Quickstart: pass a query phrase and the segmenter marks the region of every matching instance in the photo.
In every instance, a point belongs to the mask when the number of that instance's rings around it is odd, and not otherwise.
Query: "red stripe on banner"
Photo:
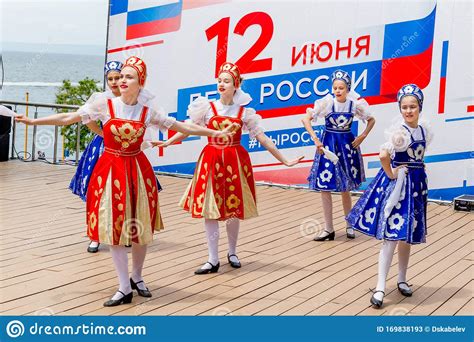
[[[438,114],[443,114],[445,109],[445,98],[446,82],[446,78],[441,76],[440,81],[439,99],[438,110]]]
[[[306,109],[312,107],[312,104],[306,104],[308,105],[293,106],[289,107],[279,108],[264,110],[260,110],[259,109],[258,114],[262,116],[262,118],[272,118],[301,114],[306,113]]]
[[[277,163],[272,163],[264,164],[252,165],[253,168],[266,167],[276,166],[280,166],[284,164],[280,162]],[[300,161],[300,163],[304,163],[313,162],[313,159],[309,159],[311,160],[304,160]]]
[[[282,169],[277,172],[273,170],[269,171],[258,171],[254,172],[254,177],[256,181],[269,181],[274,183],[283,184],[304,184],[308,182],[307,180],[311,167],[312,166],[307,166],[309,167],[295,168]]]
[[[165,41],[162,40],[157,41],[151,42],[146,43],[133,45],[117,48],[107,50],[108,54],[113,53],[131,49],[144,47],[154,45],[161,44]]]
[[[379,154],[379,152],[374,152],[376,153],[372,153],[362,154],[363,157],[367,157],[378,156]]]
[[[372,96],[364,97],[365,100],[371,105],[383,104],[397,102],[396,95],[397,94],[392,94],[394,95],[386,96],[382,96],[380,95],[376,96]]]
[[[211,6],[214,5],[229,2],[232,0],[183,0],[183,5],[182,9],[185,10],[201,7]]]
[[[415,83],[422,89],[426,87],[430,82],[431,74],[432,54],[433,44],[431,44],[429,48],[419,55],[410,56],[384,60],[382,64],[383,65],[381,78],[380,95],[387,96],[397,94],[398,90],[404,85],[408,83]]]
[[[126,36],[126,40],[139,38],[165,33],[176,31],[180,28],[181,18],[180,15],[175,17],[164,19],[127,26],[127,31]]]
[[[253,168],[266,167],[277,166],[281,166],[284,164],[280,162],[277,163],[272,163],[264,164],[252,165]],[[377,153],[372,153],[362,154],[363,157],[368,157],[377,156],[379,155],[378,151]],[[302,163],[307,163],[315,161],[313,160],[315,159],[310,159],[308,160],[304,160],[300,161],[300,165]],[[280,173],[280,170],[279,171]]]
[[[470,105],[468,106],[467,107],[467,112],[474,112],[474,105]]]

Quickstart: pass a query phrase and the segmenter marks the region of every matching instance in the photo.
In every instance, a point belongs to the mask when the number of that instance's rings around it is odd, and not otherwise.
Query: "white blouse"
[[[421,140],[423,136],[421,129],[422,127],[424,132],[427,147],[431,142],[433,137],[433,133],[428,121],[420,122],[417,128],[412,128],[407,125],[405,125],[409,130],[409,131],[404,127],[402,123],[397,124],[391,127],[385,131],[386,142],[380,146],[380,151],[385,150],[389,153],[391,158],[393,159],[396,152],[402,152],[407,150],[411,142],[410,132],[414,140]]]
[[[151,93],[145,90],[141,90],[139,95],[137,104],[133,105],[128,105],[124,103],[120,97],[111,98],[114,109],[115,117],[118,118],[128,120],[140,120],[141,114],[144,106],[149,107],[145,120],[145,125],[155,127],[165,132],[173,125],[176,119],[167,115],[161,107],[159,107]],[[93,121],[100,120],[104,125],[110,118],[110,116],[107,105],[107,99],[109,98],[106,93],[94,93],[84,105],[79,108],[78,112],[84,124]]]
[[[205,127],[213,115],[213,113],[209,100],[204,97],[199,97],[189,105],[187,113],[192,123]],[[242,114],[243,130],[249,132],[250,138],[254,138],[260,133],[265,132],[261,124],[262,120],[261,116],[257,114],[255,110],[251,108],[245,108]],[[213,101],[217,111],[220,116],[225,116],[235,118],[237,117],[241,106],[237,104],[225,105],[220,101]]]
[[[350,105],[350,101],[353,101],[352,112],[354,116],[365,122],[372,116],[369,110],[369,105],[365,99],[359,98],[357,93],[351,92],[344,103],[339,103],[333,95],[328,94],[324,97],[320,99],[315,101],[313,108],[308,108],[307,113],[311,114],[312,120],[314,122],[316,122],[318,118],[323,118],[333,111],[332,110],[333,103],[336,111],[341,112],[348,112]]]
[[[0,105],[0,115],[2,116],[13,117],[20,116],[23,114],[16,113],[8,108],[2,105]]]

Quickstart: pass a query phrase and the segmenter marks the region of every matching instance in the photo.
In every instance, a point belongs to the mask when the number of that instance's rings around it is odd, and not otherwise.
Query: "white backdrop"
[[[243,89],[251,94],[253,100],[249,105],[263,116],[266,132],[289,159],[304,154],[304,162],[291,169],[284,167],[245,134],[242,142],[250,152],[257,180],[286,184],[305,184],[315,150],[300,121],[305,109],[330,90],[330,73],[338,67],[352,73],[356,91],[370,103],[377,122],[373,130],[362,146],[368,182],[380,168],[378,157],[379,146],[384,142],[384,131],[399,114],[395,93],[403,83],[417,83],[426,94],[422,118],[430,121],[435,138],[426,155],[426,163],[429,176],[430,198],[448,200],[460,194],[474,193],[474,140],[473,129],[474,117],[472,31],[472,4],[467,1],[379,1],[241,1],[207,0],[155,1],[111,0],[108,39],[108,60],[123,60],[132,55],[138,55],[146,61],[149,75],[146,86],[157,95],[164,108],[180,120],[186,120],[186,106],[198,95],[216,98],[215,71],[222,61],[237,62],[243,71]],[[190,138],[180,144],[161,150],[154,149],[146,152],[156,170],[190,174],[206,139]],[[167,139],[157,132],[148,132],[155,139]],[[359,121],[355,128],[360,133],[365,125]],[[322,121],[314,127],[320,132]]]

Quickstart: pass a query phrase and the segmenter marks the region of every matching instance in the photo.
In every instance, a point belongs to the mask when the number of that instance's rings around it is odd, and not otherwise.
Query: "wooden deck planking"
[[[135,296],[132,304],[106,309],[101,305],[116,289],[117,281],[106,246],[97,254],[86,254],[87,239],[85,235],[85,205],[79,198],[71,195],[67,187],[74,171],[73,167],[11,161],[0,165],[0,220],[1,224],[0,261],[1,314],[26,315],[47,313],[69,315],[206,315],[358,315],[405,314],[438,315],[472,314],[472,244],[473,214],[452,211],[452,207],[430,203],[428,209],[429,234],[428,243],[413,247],[408,274],[415,292],[412,298],[402,297],[396,289],[397,258],[395,254],[387,285],[387,294],[382,311],[368,308],[369,288],[375,285],[380,242],[361,234],[353,241],[345,239],[343,210],[338,195],[333,195],[336,238],[334,242],[316,243],[311,240],[316,231],[304,223],[316,220],[323,222],[319,195],[305,190],[260,186],[257,190],[259,217],[242,223],[238,248],[243,267],[237,270],[230,268],[225,259],[227,240],[225,228],[221,229],[220,249],[221,267],[218,274],[197,277],[192,272],[207,259],[207,250],[202,220],[194,220],[176,205],[189,180],[173,177],[159,176],[165,190],[160,195],[160,204],[166,229],[158,233],[145,262],[144,277],[154,296],[150,300]]]

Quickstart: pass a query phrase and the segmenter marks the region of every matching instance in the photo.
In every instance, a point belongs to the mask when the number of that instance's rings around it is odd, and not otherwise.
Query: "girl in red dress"
[[[261,126],[261,117],[251,108],[244,108],[251,100],[250,96],[240,89],[242,79],[237,65],[227,62],[221,66],[218,76],[217,83],[220,99],[216,101],[210,101],[203,97],[198,98],[188,106],[188,114],[192,122],[201,126],[207,126],[210,130],[220,131],[234,124],[238,128],[235,135],[229,139],[209,139],[197,162],[193,178],[180,202],[180,206],[195,218],[204,218],[208,245],[209,259],[195,274],[217,273],[220,265],[218,255],[219,221],[226,221],[229,248],[227,258],[232,267],[239,268],[241,264],[236,254],[236,248],[240,221],[257,216],[256,193],[251,161],[248,152],[240,143],[242,128],[248,130],[251,138],[256,139],[277,159],[286,166],[292,166],[298,163],[303,157],[289,161],[282,155],[273,143],[271,139],[266,136]],[[155,142],[154,145],[165,147],[184,139],[188,135],[178,133],[166,142]]]
[[[99,93],[78,110],[77,115],[81,116],[83,123],[99,120],[103,123],[104,152],[98,161],[91,176],[87,196],[87,233],[91,240],[110,245],[111,254],[119,280],[119,291],[103,306],[114,306],[131,302],[134,288],[142,297],[152,297],[151,293],[143,282],[142,271],[148,245],[153,239],[153,232],[163,229],[159,207],[157,182],[153,169],[146,156],[140,149],[147,127],[153,126],[163,131],[170,129],[187,134],[211,136],[217,138],[228,138],[232,136],[230,132],[234,127],[229,127],[225,132],[212,130],[195,125],[178,122],[164,113],[153,100],[154,96],[143,89],[146,78],[146,65],[139,57],[130,57],[126,62],[121,72],[120,89],[121,96],[111,99]],[[132,244],[132,273],[129,279],[127,250],[124,246]]]

